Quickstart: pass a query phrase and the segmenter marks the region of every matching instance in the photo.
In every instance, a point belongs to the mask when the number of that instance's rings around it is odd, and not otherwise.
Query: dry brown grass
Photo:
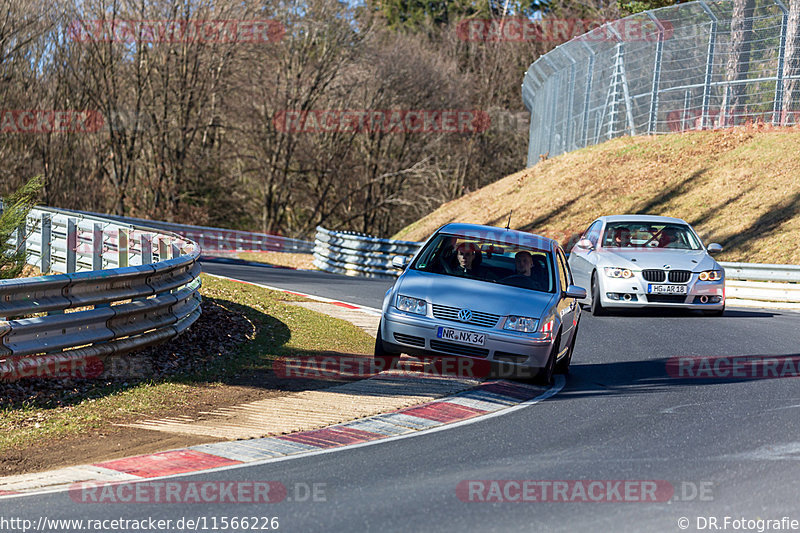
[[[311,270],[316,268],[313,264],[313,256],[309,254],[278,252],[240,252],[237,256],[241,259],[249,261],[271,264],[272,265]]]
[[[397,234],[395,239],[422,240],[443,224],[454,221],[503,226],[513,208],[512,227],[556,238],[564,245],[598,216],[608,214],[642,213],[680,217],[693,225],[706,242],[720,242],[726,249],[719,257],[723,260],[769,263],[800,263],[800,160],[800,130],[758,127],[660,136],[625,137],[546,160],[445,205]]]

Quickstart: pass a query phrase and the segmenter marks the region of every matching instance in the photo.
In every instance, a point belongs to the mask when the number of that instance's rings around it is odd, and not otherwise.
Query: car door
[[[574,246],[570,254],[568,262],[573,274],[575,278],[575,284],[588,290],[590,289],[591,275],[596,263],[596,251],[593,249],[584,249]],[[582,237],[587,239],[596,247],[599,240],[602,223],[600,219],[591,224]]]
[[[563,295],[568,286],[574,284],[567,262],[564,252],[558,247],[556,253],[558,275],[560,287],[559,288],[560,297],[557,306],[557,310],[562,322],[562,343],[566,343],[572,333],[572,329],[576,320],[577,304],[577,300],[573,298],[567,298]]]

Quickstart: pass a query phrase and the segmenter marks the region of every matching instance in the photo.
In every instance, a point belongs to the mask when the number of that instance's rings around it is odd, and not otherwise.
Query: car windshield
[[[635,222],[608,223],[603,237],[602,246],[608,248],[624,248],[628,247],[643,248],[658,248],[696,250],[701,249],[701,244],[688,226],[679,224],[658,224]]]
[[[463,277],[550,293],[555,292],[555,281],[550,252],[521,245],[497,242],[483,239],[445,234],[440,234],[429,242],[410,269],[450,276]]]

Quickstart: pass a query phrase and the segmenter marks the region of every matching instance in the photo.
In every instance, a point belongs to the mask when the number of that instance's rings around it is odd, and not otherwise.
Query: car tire
[[[401,354],[385,350],[381,333],[382,329],[382,321],[378,328],[374,350],[374,354],[375,366],[382,371],[396,368]]]
[[[578,328],[577,323],[574,328],[573,337],[572,341],[570,345],[567,353],[561,360],[556,362],[554,369],[554,374],[560,374],[567,375],[569,372],[569,368],[576,340],[577,340]]]
[[[536,384],[548,387],[552,385],[555,369],[555,361],[560,345],[561,336],[560,331],[553,344],[545,367],[540,369],[534,379]]]
[[[592,299],[591,306],[591,314],[594,316],[603,316],[607,314],[607,310],[603,306],[600,297],[599,284],[596,278],[596,274],[594,272],[592,275],[591,288]]]

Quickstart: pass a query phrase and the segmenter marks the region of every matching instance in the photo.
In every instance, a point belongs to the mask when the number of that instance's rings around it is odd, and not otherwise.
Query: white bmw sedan
[[[572,250],[568,260],[576,285],[591,288],[586,300],[580,302],[591,305],[592,315],[602,315],[609,308],[676,307],[701,310],[710,315],[721,315],[725,307],[724,270],[710,255],[722,251],[720,244],[712,243],[706,248],[697,234],[687,222],[677,218],[643,215],[616,215],[600,217],[592,223]]]

